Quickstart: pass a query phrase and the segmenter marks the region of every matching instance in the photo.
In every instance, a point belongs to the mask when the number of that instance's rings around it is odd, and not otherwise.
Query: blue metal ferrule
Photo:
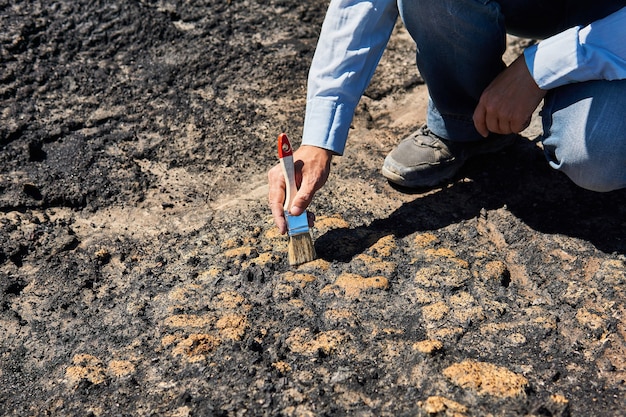
[[[285,215],[287,222],[288,228],[288,232],[289,236],[293,236],[298,235],[309,232],[309,228],[307,214],[305,210],[301,215],[295,216],[291,215],[285,210]]]

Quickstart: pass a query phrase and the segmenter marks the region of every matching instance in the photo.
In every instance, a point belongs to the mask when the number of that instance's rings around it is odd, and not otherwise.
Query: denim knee
[[[554,168],[564,173],[577,185],[585,189],[598,192],[608,192],[626,187],[626,176],[624,175],[626,154],[620,153],[606,152],[606,146],[600,146],[597,150],[586,148],[587,154],[574,147],[567,147],[555,148],[543,145],[550,165]],[[598,138],[589,138],[591,143],[595,142]],[[609,142],[604,139],[598,142]]]
[[[439,136],[453,140],[478,140],[482,138],[474,126],[472,116],[482,92],[503,69],[502,55],[506,47],[506,33],[504,21],[497,2],[486,0],[399,0],[398,5],[400,14],[410,35],[416,43],[416,61],[419,71],[427,86],[431,102],[427,118],[430,129]]]
[[[573,84],[556,89],[547,96],[543,112],[544,134],[543,143],[545,154],[550,166],[565,173],[573,182],[583,188],[594,191],[603,192],[626,188],[626,119],[624,115],[626,111],[626,81],[593,81],[584,83]]]
[[[611,191],[626,187],[626,105],[626,80],[616,81],[607,81],[599,80],[566,85],[550,91],[546,97],[542,112],[544,133],[543,140],[543,147],[550,166],[563,172],[577,185],[592,191]]]

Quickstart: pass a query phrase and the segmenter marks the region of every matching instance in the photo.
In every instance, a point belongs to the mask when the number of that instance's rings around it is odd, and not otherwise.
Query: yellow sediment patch
[[[173,346],[172,351],[173,356],[184,356],[187,360],[192,362],[204,360],[206,354],[210,353],[225,340],[241,340],[249,326],[246,314],[252,307],[241,294],[235,291],[225,291],[218,294],[210,301],[209,305],[211,312],[202,315],[190,314],[184,314],[172,315],[164,320],[165,326],[177,334],[164,335],[160,342],[163,347]],[[181,292],[181,296],[187,292]]]
[[[178,343],[172,352],[174,356],[186,356],[192,361],[200,360],[204,359],[205,355],[213,351],[220,345],[221,341],[218,337],[207,334],[192,334]]]
[[[182,315],[177,315],[166,318],[164,322],[166,326],[173,327],[183,328],[188,327],[192,327],[197,328],[204,327],[212,325],[215,321],[215,317],[205,316],[190,315],[184,314],[180,314]]]
[[[392,255],[397,247],[396,241],[394,235],[389,235],[381,238],[374,244],[369,248],[371,252],[381,257],[388,257]]]
[[[464,260],[459,258],[455,252],[448,248],[439,248],[437,249],[426,249],[425,252],[427,255],[433,258],[446,258],[456,263],[463,268],[469,268],[469,263]]]
[[[286,282],[299,284],[303,288],[308,284],[315,281],[316,277],[314,275],[305,273],[296,273],[289,271],[284,274],[283,277]]]
[[[345,309],[330,309],[325,311],[324,316],[326,320],[330,322],[335,324],[342,323],[346,323],[351,326],[355,325],[356,318],[353,312],[349,310]]]
[[[387,327],[381,329],[383,334],[390,335],[401,335],[405,333],[405,330],[403,329]]]
[[[541,317],[536,317],[532,319],[532,323],[535,324],[540,325],[542,328],[555,330],[557,327],[555,318],[549,317],[539,316]]]
[[[298,271],[306,272],[319,271],[325,271],[329,269],[331,263],[325,260],[321,259],[315,259],[315,260],[303,264],[297,267]]]
[[[181,339],[181,336],[173,335],[165,335],[161,340],[161,344],[164,348],[165,347],[169,346],[177,342]]]
[[[241,241],[237,239],[233,238],[231,239],[227,239],[223,241],[221,245],[222,249],[229,249],[236,248],[240,246],[241,246]]]
[[[424,287],[429,288],[451,287],[455,288],[460,286],[471,277],[469,270],[464,268],[445,268],[439,265],[428,265],[417,270],[414,279],[416,283]]]
[[[256,245],[259,239],[249,236],[241,238],[234,238],[228,239],[223,242],[221,246],[224,249],[231,249],[243,247]]]
[[[294,308],[301,309],[305,308],[305,304],[303,300],[299,299],[293,299],[288,301],[289,306]]]
[[[222,274],[223,270],[220,268],[213,266],[206,271],[204,271],[199,273],[198,278],[200,280],[212,279],[216,278]]]
[[[310,407],[304,404],[300,404],[296,406],[288,406],[282,410],[281,414],[287,417],[314,417],[317,415],[310,408]]]
[[[422,312],[424,319],[430,321],[435,321],[443,319],[449,312],[450,310],[449,306],[445,302],[441,301],[423,307]]]
[[[234,309],[241,308],[247,312],[251,307],[251,305],[246,303],[246,298],[239,293],[235,291],[224,291],[226,292],[219,293],[216,297],[217,301],[216,306],[223,309]]]
[[[112,375],[117,377],[121,377],[129,375],[135,372],[135,367],[130,361],[122,360],[111,360],[108,365],[108,373]]]
[[[285,236],[281,234],[277,227],[271,227],[270,229],[265,232],[265,238],[269,240],[280,239],[282,240],[285,239]]]
[[[244,334],[248,324],[246,316],[238,314],[229,314],[222,317],[217,321],[216,326],[219,331],[220,336],[227,339],[234,340],[241,340]]]
[[[342,384],[335,384],[333,387],[333,397],[336,398],[336,403],[341,407],[348,409],[363,404],[371,409],[375,409],[380,406],[381,399],[373,400],[362,392],[353,390]]]
[[[241,267],[246,268],[253,264],[257,265],[261,267],[265,266],[268,264],[274,263],[280,259],[275,253],[271,252],[262,252],[258,256],[254,258],[249,261],[243,263]]]
[[[105,370],[101,361],[95,356],[87,354],[77,354],[72,359],[73,366],[69,366],[66,370],[66,376],[71,383],[77,383],[84,379],[96,385],[105,382],[106,378]]]
[[[441,300],[442,297],[440,293],[435,291],[429,291],[419,288],[418,287],[415,291],[416,302],[423,304],[436,302],[437,300]]]
[[[440,287],[436,279],[433,279],[437,276],[443,271],[437,266],[426,266],[428,267],[421,268],[416,272],[414,280],[416,283],[428,288],[429,287]]]
[[[437,340],[426,340],[417,342],[412,345],[413,349],[425,354],[431,354],[441,350],[443,347],[443,343]]]
[[[361,292],[370,289],[380,289],[385,290],[389,288],[389,283],[386,278],[381,276],[366,278],[356,274],[348,273],[342,273],[337,279],[334,284],[327,286],[321,290],[321,294],[332,292],[337,288],[339,288],[343,290],[346,297],[355,297],[359,296]]]
[[[509,273],[508,269],[505,263],[498,260],[487,262],[479,273],[477,271],[477,275],[485,281],[501,281],[504,276]]]
[[[526,343],[526,338],[523,334],[519,333],[513,333],[509,335],[506,338],[511,344],[516,345],[521,345],[525,343]]]
[[[453,307],[462,308],[470,307],[475,304],[475,300],[470,293],[464,291],[455,294],[450,297],[450,302]]]
[[[560,261],[564,262],[568,265],[575,260],[576,260],[576,256],[573,255],[568,253],[561,249],[554,249],[556,250],[552,250],[549,254],[554,257],[559,259]]]
[[[244,256],[249,257],[253,254],[256,253],[256,249],[254,247],[250,246],[244,246],[240,247],[227,250],[222,254],[228,258],[237,258],[241,256]]]
[[[553,403],[561,405],[565,405],[569,403],[569,400],[568,400],[563,396],[559,394],[554,394],[550,396],[550,399]]]
[[[383,261],[379,259],[369,255],[365,254],[359,254],[353,259],[356,261],[362,261],[367,268],[368,272],[373,273],[382,273],[386,275],[389,275],[393,273],[397,265],[393,262],[387,261]]]
[[[505,368],[488,363],[470,360],[466,360],[462,362],[455,364],[445,369],[442,373],[455,384],[465,389],[470,389],[475,391],[481,395],[489,395],[502,398],[514,397],[524,395],[528,382],[526,378],[511,371]]]
[[[423,233],[415,236],[414,241],[415,245],[421,248],[425,248],[432,244],[432,243],[437,241],[437,237],[434,234],[430,233]]]
[[[102,248],[97,251],[93,254],[100,260],[102,260],[107,258],[111,256],[111,255],[108,249],[104,248]]]
[[[349,228],[350,224],[339,215],[335,215],[331,216],[321,216],[315,220],[315,228],[320,230],[324,229]]]
[[[191,284],[172,289],[168,296],[170,300],[183,302],[187,300],[191,296],[201,289],[201,286],[196,284]]]
[[[314,354],[320,351],[325,354],[329,354],[335,351],[338,346],[345,340],[345,336],[340,331],[332,330],[320,333],[314,336],[311,333],[309,329],[297,328],[292,330],[286,342],[291,351],[298,353]]]
[[[286,374],[292,370],[291,366],[287,363],[283,361],[280,361],[272,363],[272,366],[282,374]]]
[[[463,333],[463,329],[460,327],[454,327],[450,328],[445,328],[429,330],[427,332],[428,337],[434,339],[454,339]]]
[[[181,406],[183,407],[178,407],[173,410],[172,411],[168,416],[169,417],[188,417],[192,415],[192,409],[188,406]],[[180,28],[184,27],[189,24],[176,24],[180,22],[174,22],[174,26],[182,30],[186,30],[187,29],[182,29]]]
[[[465,413],[468,411],[467,407],[459,403],[441,396],[432,396],[428,398],[427,397],[426,401],[418,403],[419,406],[423,408],[425,412],[429,414],[450,413],[455,417],[461,417],[462,414],[458,413]]]
[[[279,283],[274,286],[273,292],[273,296],[278,300],[286,300],[290,299],[294,296],[295,292],[295,288],[291,285]]]
[[[461,322],[466,322],[469,320],[474,320],[476,321],[483,320],[485,316],[483,309],[481,306],[476,305],[476,300],[467,292],[461,292],[450,297],[449,301],[452,307],[452,313],[455,319]]]
[[[384,336],[393,335],[401,335],[405,334],[405,329],[398,328],[386,327],[381,328],[377,326],[372,326],[370,332],[371,330],[371,337],[374,338],[378,337],[380,335],[386,335]],[[392,343],[396,343],[396,342],[392,342]],[[401,342],[397,342],[399,344]]]

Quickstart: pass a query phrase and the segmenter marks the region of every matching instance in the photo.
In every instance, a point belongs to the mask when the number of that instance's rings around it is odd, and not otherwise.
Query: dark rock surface
[[[332,176],[313,204],[318,219],[314,234],[319,259],[291,270],[286,263],[287,238],[276,234],[266,204],[265,172],[276,162],[275,137],[284,130],[297,142],[302,123],[306,76],[327,2],[317,1],[18,1],[0,3],[0,411],[6,416],[249,416],[489,416],[622,416],[626,399],[626,193],[595,194],[578,188],[547,166],[537,143],[537,119],[513,147],[494,157],[474,159],[447,187],[411,193],[390,187],[379,175],[379,164],[398,139],[422,123],[426,91],[413,67],[412,44],[400,24],[357,112],[346,156],[335,159]],[[525,41],[512,39],[511,54]]]

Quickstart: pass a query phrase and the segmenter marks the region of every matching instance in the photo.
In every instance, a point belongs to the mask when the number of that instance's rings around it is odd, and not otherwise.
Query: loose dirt
[[[310,207],[318,217],[313,234],[319,259],[291,270],[287,263],[287,238],[276,233],[266,202],[266,171],[277,162],[276,136],[284,130],[298,143],[305,103],[306,76],[327,2],[262,1],[16,1],[0,3],[0,414],[10,416],[316,416],[531,416],[625,415],[626,392],[626,193],[595,194],[578,188],[545,164],[538,140],[541,130],[538,116],[512,147],[495,156],[473,159],[449,185],[413,193],[391,187],[378,173],[383,159],[399,139],[423,123],[427,92],[413,64],[414,46],[399,23],[371,85],[358,107],[345,156],[334,159],[331,179]],[[507,61],[530,41],[511,37]]]

